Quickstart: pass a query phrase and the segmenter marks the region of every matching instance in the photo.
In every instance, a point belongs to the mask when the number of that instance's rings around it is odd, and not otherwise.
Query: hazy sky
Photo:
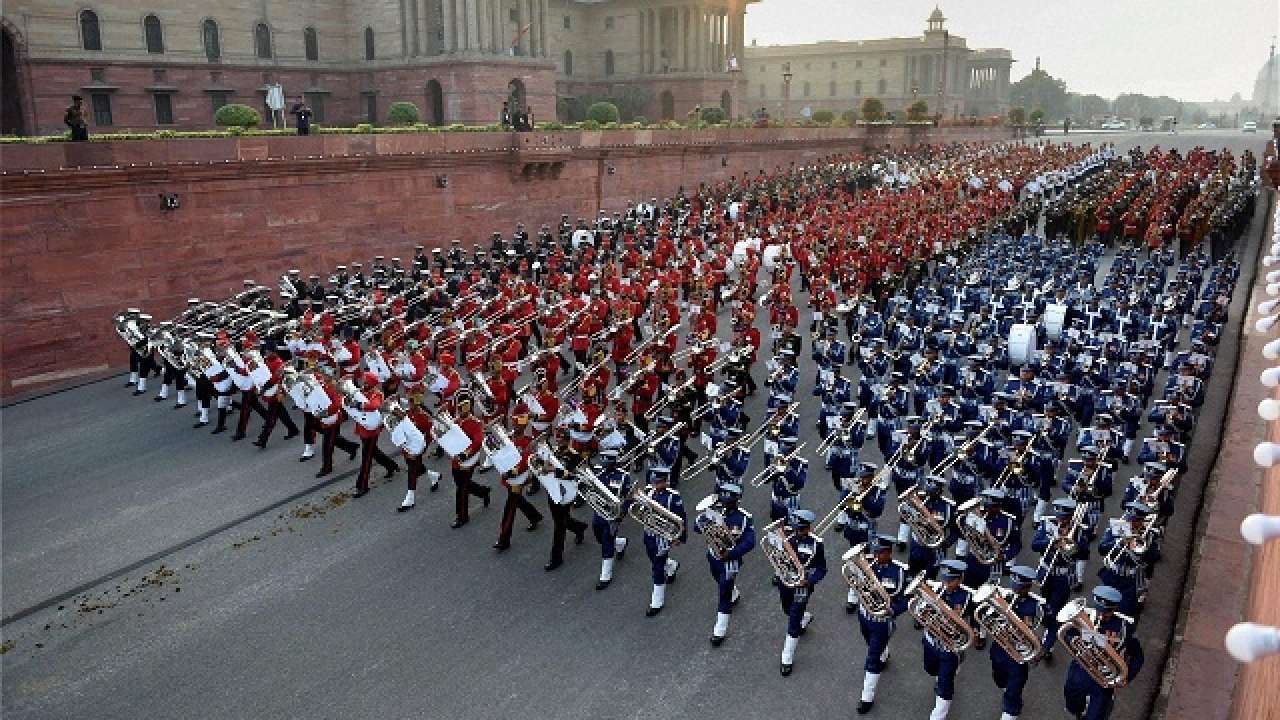
[[[1110,98],[1121,92],[1141,92],[1190,100],[1227,99],[1235,91],[1249,99],[1257,73],[1266,60],[1273,35],[1280,31],[1280,0],[950,0],[937,3],[947,18],[946,29],[966,39],[969,47],[1003,47],[1011,50],[1015,60],[1011,76],[1015,81],[1031,71],[1039,54],[1044,70],[1066,81],[1070,90],[1096,93]],[[756,39],[761,45],[911,36],[922,33],[936,0],[762,0],[747,7],[746,43]]]

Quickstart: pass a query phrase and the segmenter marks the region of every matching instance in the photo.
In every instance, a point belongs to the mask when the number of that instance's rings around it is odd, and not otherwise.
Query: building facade
[[[607,96],[628,87],[648,101],[643,109],[650,118],[675,117],[695,105],[713,102],[732,106],[742,74],[729,71],[742,49],[745,0],[336,0],[215,0],[169,3],[140,0],[10,0],[3,5],[3,132],[13,134],[58,132],[71,94],[84,95],[92,130],[211,128],[217,107],[234,101],[265,109],[268,87],[279,83],[288,99],[305,94],[320,124],[384,123],[388,106],[395,101],[413,101],[430,124],[497,122],[503,100],[531,108],[537,121],[556,117],[557,97]]]
[[[844,42],[821,42],[812,44],[745,47],[742,65],[748,107],[766,109],[773,117],[802,117],[806,111],[830,110],[838,115],[847,110],[858,110],[866,97],[881,99],[886,110],[899,116],[916,100],[926,101],[930,113],[949,118],[1004,115],[1009,108],[1010,69],[1014,61],[1008,49],[970,49],[965,38],[950,33],[945,27],[945,16],[935,7],[921,36]]]

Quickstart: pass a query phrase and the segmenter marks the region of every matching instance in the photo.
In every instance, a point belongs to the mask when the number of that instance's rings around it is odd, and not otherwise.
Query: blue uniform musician
[[[829,385],[823,386],[817,425],[819,432],[824,436],[838,429],[844,419],[852,412],[854,404],[852,397],[852,383],[841,375],[835,375]]]
[[[1030,663],[1037,659],[1030,648],[1020,652],[1021,648],[1014,647],[1015,654],[1011,654],[1005,643],[998,640],[991,645],[990,654],[993,679],[997,687],[1003,690],[1001,720],[1015,720],[1021,715],[1023,707],[1022,695],[1028,678]],[[1030,592],[1037,573],[1034,569],[1026,566],[1016,565],[1011,567],[1009,589],[997,589],[1012,615],[1036,636],[1040,635],[1047,610],[1044,599]]]
[[[1165,476],[1169,469],[1161,462],[1144,462],[1142,472],[1131,479],[1125,488],[1123,502],[1126,507],[1132,502],[1140,501],[1152,508],[1159,517],[1166,518],[1172,514],[1174,497],[1176,488],[1176,474],[1167,480]]]
[[[1021,550],[1021,539],[1015,517],[1000,508],[1005,493],[997,488],[982,491],[981,495],[958,508],[956,514],[956,526],[961,538],[957,544],[956,555],[967,563],[967,569],[964,579],[966,585],[976,588],[988,582],[994,573],[997,579],[1002,575],[1006,563],[1013,561]]]
[[[1079,720],[1106,720],[1111,714],[1115,688],[1129,683],[1138,675],[1144,662],[1144,654],[1134,632],[1134,620],[1117,613],[1121,594],[1114,588],[1103,585],[1093,590],[1093,608],[1085,608],[1083,600],[1072,603],[1071,617],[1063,620],[1071,625],[1063,633],[1065,643],[1069,650],[1090,649],[1084,662],[1075,651],[1064,685],[1064,697],[1067,711]],[[1096,676],[1103,667],[1118,672],[1118,677],[1112,682]],[[1098,657],[1105,657],[1107,662],[1099,661]]]
[[[741,403],[736,397],[729,397],[717,396],[712,402],[708,432],[711,442],[711,449],[714,450],[740,432]]]
[[[755,547],[756,539],[752,515],[738,506],[742,491],[741,486],[731,484],[718,487],[716,495],[709,496],[699,503],[694,527],[708,542],[707,556],[710,573],[718,588],[717,616],[710,640],[713,647],[722,644],[728,632],[732,609],[739,596],[736,580],[743,557]]]
[[[950,637],[937,637],[930,625],[925,625],[922,640],[924,669],[931,676],[935,677],[935,705],[929,720],[946,720],[954,693],[956,672],[963,659],[964,646],[956,647]],[[960,560],[947,560],[942,562],[939,571],[939,581],[930,581],[919,576],[915,582],[924,583],[936,598],[937,602],[951,609],[971,631],[973,626],[971,590],[960,584],[967,565]],[[923,587],[917,590],[912,600],[913,614],[931,603],[924,599],[929,594]]]
[[[1049,613],[1045,619],[1046,631],[1043,643],[1045,664],[1052,664],[1052,650],[1056,640],[1057,614],[1067,603],[1073,589],[1079,585],[1082,576],[1077,569],[1077,558],[1088,554],[1089,542],[1084,525],[1086,517],[1084,510],[1074,500],[1063,498],[1053,501],[1053,515],[1037,519],[1037,527],[1032,543],[1033,551],[1042,555],[1037,570],[1037,582],[1048,606]]]
[[[816,586],[827,574],[827,566],[823,540],[809,532],[815,517],[811,511],[802,509],[793,512],[791,522],[791,532],[785,534],[785,542],[790,548],[795,558],[804,569],[804,578],[794,587],[782,582],[778,583],[779,597],[783,612],[789,618],[781,658],[780,672],[784,677],[792,673],[795,653],[799,639],[813,620],[813,614],[807,611],[807,604]]]
[[[1098,551],[1104,563],[1097,574],[1103,583],[1116,589],[1121,595],[1119,610],[1135,619],[1139,617],[1144,602],[1151,567],[1159,558],[1159,546],[1161,535],[1158,518],[1149,506],[1139,501],[1126,503],[1124,516],[1111,522],[1099,542]]]
[[[621,558],[625,552],[628,540],[618,536],[618,531],[627,509],[625,501],[621,513],[615,519],[602,516],[598,510],[593,512],[591,522],[593,534],[601,547],[602,566],[596,589],[603,590],[611,583],[615,560]],[[593,470],[596,477],[619,499],[630,497],[634,480],[624,471],[611,462],[606,466],[596,466]]]
[[[891,558],[895,537],[886,535],[872,536],[869,546],[874,558],[869,562],[862,555],[863,547],[854,547],[844,555],[846,579],[853,578],[856,582],[858,620],[860,632],[867,645],[863,686],[857,710],[857,714],[866,714],[872,709],[880,676],[887,666],[889,658],[889,642],[896,628],[896,618],[906,610],[908,599],[905,593],[908,582],[907,567]]]
[[[871,463],[863,463],[858,468],[857,479],[850,487],[842,490],[842,500],[847,501],[837,519],[837,526],[852,548],[861,545],[870,547],[876,535],[876,522],[885,509],[886,495],[883,487],[872,484],[876,481],[877,467]],[[847,594],[846,611],[852,614],[855,610],[857,597],[852,587]],[[856,499],[861,500],[850,500],[851,496]]]
[[[718,485],[729,484],[742,485],[748,467],[751,459],[751,453],[749,448],[744,448],[739,444],[735,444],[722,455],[714,468]]]
[[[957,539],[953,524],[954,502],[942,495],[943,479],[935,475],[927,475],[922,477],[918,485],[899,495],[899,516],[908,519],[910,541],[908,559],[909,570],[913,576],[922,572],[932,578],[938,562],[945,556],[947,548]]]
[[[1157,462],[1184,472],[1186,468],[1186,448],[1182,443],[1175,441],[1173,429],[1165,425],[1159,425],[1155,430],[1155,436],[1143,440],[1137,459],[1139,463]]]
[[[670,550],[673,544],[681,544],[687,540],[687,516],[680,493],[670,487],[664,476],[658,476],[651,484],[646,494],[649,500],[680,520],[681,535],[673,541],[645,526],[643,537],[644,546],[651,565],[651,573],[653,586],[649,605],[645,616],[652,617],[661,612],[665,604],[666,585],[674,581],[679,567],[679,562],[669,557]]]
[[[985,447],[978,439],[984,426],[982,422],[977,420],[971,420],[964,423],[964,433],[962,437],[957,437],[954,442],[958,455],[950,468],[951,477],[948,483],[948,491],[955,502],[962,504],[975,497],[982,488],[987,474],[980,456]]]
[[[771,489],[770,520],[786,519],[798,509],[798,496],[807,482],[808,470],[808,460],[798,456],[787,459],[782,467],[783,459],[780,455],[768,471],[772,478]]]
[[[1062,491],[1086,508],[1084,512],[1086,516],[1084,527],[1088,538],[1092,541],[1101,516],[1105,509],[1105,500],[1113,494],[1113,477],[1111,468],[1099,460],[1097,453],[1087,447],[1079,461],[1069,461],[1061,485]],[[1084,557],[1078,558],[1078,574],[1083,577],[1085,561],[1089,558],[1087,552]]]
[[[784,352],[777,355],[783,362],[770,373],[768,385],[769,393],[768,408],[772,409],[790,404],[794,398],[799,381],[799,373],[794,364],[795,360],[794,355]]]

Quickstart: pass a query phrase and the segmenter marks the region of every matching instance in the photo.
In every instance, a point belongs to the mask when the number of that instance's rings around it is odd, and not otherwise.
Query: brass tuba
[[[861,543],[847,551],[842,557],[843,562],[841,568],[842,575],[849,586],[858,596],[860,606],[872,617],[879,620],[886,620],[892,617],[892,599],[876,577],[873,569],[864,557],[865,543]]]
[[[947,530],[933,515],[921,498],[915,487],[908,487],[899,497],[898,510],[903,522],[909,525],[917,541],[929,548],[940,548],[947,538]]]
[[[1078,598],[1070,602],[1059,611],[1056,619],[1061,623],[1057,635],[1059,640],[1072,656],[1100,687],[1111,689],[1123,687],[1128,683],[1128,665],[1122,656],[1096,628],[1093,621],[1093,611],[1087,608],[1085,599]],[[1078,635],[1068,641],[1068,630],[1074,628],[1078,631]]]
[[[723,515],[716,507],[719,498],[713,493],[700,501],[695,509],[698,514],[695,520],[695,526],[701,531],[712,554],[717,555],[730,552],[736,544],[736,540],[725,523]]]
[[[599,515],[606,520],[613,521],[621,519],[623,515],[623,501],[585,465],[577,470],[575,479],[579,496]]]
[[[805,567],[788,541],[783,525],[783,519],[774,521],[765,527],[763,536],[759,545],[775,572],[781,585],[791,588],[799,587],[805,580],[807,576]]]
[[[684,523],[682,519],[654,500],[648,493],[638,492],[631,499],[631,503],[628,507],[627,513],[648,531],[662,538],[668,542],[676,542],[684,532]],[[735,544],[730,540],[729,549]]]
[[[912,615],[942,646],[948,652],[959,653],[971,646],[975,638],[974,631],[965,620],[943,601],[926,580],[926,575],[922,572],[907,587],[905,592],[911,597],[908,603],[908,610]]]
[[[974,498],[959,506],[960,520],[956,523],[959,533],[968,543],[970,553],[980,562],[985,565],[993,565],[1002,560],[1003,549],[999,542],[990,532],[985,518],[978,515],[971,510],[980,502],[980,498]]]
[[[977,589],[973,594],[972,599],[975,604],[974,619],[1010,657],[1023,664],[1032,662],[1040,656],[1042,646],[1036,631],[1014,613],[999,587],[993,584],[987,584]]]

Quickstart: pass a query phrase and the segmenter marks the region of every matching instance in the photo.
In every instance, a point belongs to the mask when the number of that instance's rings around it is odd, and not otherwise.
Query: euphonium
[[[960,520],[957,524],[958,531],[968,544],[970,553],[980,562],[985,565],[992,565],[1002,559],[1002,548],[999,542],[990,532],[985,518],[977,515],[972,509],[979,504],[980,498],[974,498],[960,505],[957,510],[961,515]]]
[[[882,620],[889,619],[892,615],[892,599],[877,578],[873,569],[864,557],[865,543],[860,543],[847,551],[842,557],[841,573],[849,587],[858,595],[860,605],[871,617]]]
[[[627,513],[647,530],[669,542],[673,542],[679,539],[684,532],[684,524],[680,517],[676,515],[655,501],[646,493],[640,492],[633,495]],[[729,545],[730,549],[733,543]]]
[[[599,515],[606,520],[613,521],[623,518],[623,501],[584,464],[577,472],[575,478],[579,496]]]
[[[972,599],[975,604],[974,619],[1010,657],[1023,664],[1032,662],[1039,657],[1042,647],[1038,634],[1014,613],[999,587],[993,584],[987,584],[977,589],[973,594]]]
[[[898,510],[902,521],[909,525],[917,541],[928,548],[939,548],[947,538],[947,530],[933,515],[924,503],[915,487],[908,487],[899,497]]]
[[[1097,629],[1093,621],[1094,611],[1086,607],[1086,601],[1081,597],[1070,602],[1059,611],[1057,619],[1061,624],[1057,633],[1058,639],[1071,655],[1099,686],[1110,689],[1122,687],[1128,683],[1128,664],[1121,655]],[[1068,639],[1068,631],[1073,628],[1079,631],[1075,638]]]
[[[783,526],[783,519],[774,521],[765,527],[763,536],[759,545],[775,572],[781,585],[792,588],[800,586],[806,580],[806,570],[788,541]]]
[[[971,646],[974,640],[974,632],[964,619],[943,601],[926,580],[926,575],[922,572],[906,587],[906,593],[912,597],[908,603],[908,610],[912,615],[948,652],[959,653]]]
[[[398,424],[406,417],[407,411],[395,397],[382,406],[382,423],[384,428],[389,432],[393,432]]]
[[[712,493],[700,501],[695,509],[698,514],[695,520],[695,525],[702,533],[707,543],[709,550],[715,555],[727,553],[736,545],[736,540],[725,524],[723,514],[715,507],[718,503],[718,497]]]

